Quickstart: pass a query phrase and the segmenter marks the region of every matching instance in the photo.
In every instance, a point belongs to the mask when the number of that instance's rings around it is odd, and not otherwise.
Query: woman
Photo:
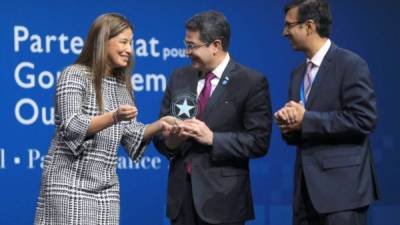
[[[56,102],[55,121],[57,130],[50,147],[49,152],[45,159],[40,194],[37,206],[35,224],[119,224],[119,183],[116,171],[117,150],[121,142],[132,160],[138,161],[143,153],[150,138],[156,133],[163,130],[167,130],[174,119],[170,117],[164,117],[150,125],[144,125],[136,121],[137,110],[134,105],[130,80],[132,63],[132,48],[133,28],[124,16],[117,14],[112,13],[99,16],[92,25],[82,51],[75,64],[70,66],[65,69],[59,79],[56,91]]]

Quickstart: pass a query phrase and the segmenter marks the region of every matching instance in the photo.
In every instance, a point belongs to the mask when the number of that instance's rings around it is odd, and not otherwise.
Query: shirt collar
[[[320,67],[321,64],[331,45],[331,42],[329,38],[324,44],[312,58],[310,59],[307,58],[307,64],[310,60],[315,66]]]
[[[224,59],[212,72],[218,79],[220,79],[230,60],[230,56],[229,53],[227,53]]]

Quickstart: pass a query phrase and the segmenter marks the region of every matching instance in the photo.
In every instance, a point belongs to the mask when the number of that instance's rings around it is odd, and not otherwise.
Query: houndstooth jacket
[[[139,160],[148,144],[142,140],[145,126],[135,120],[119,123],[109,127],[87,138],[86,134],[91,118],[100,114],[97,108],[95,91],[89,68],[85,66],[75,64],[66,68],[60,76],[56,90],[55,116],[56,132],[52,140],[48,154],[45,158],[40,192],[36,209],[35,224],[40,225],[76,224],[105,225],[119,224],[119,182],[116,172],[117,150],[121,142],[131,159]],[[133,104],[132,99],[125,85],[117,81],[115,77],[111,76],[103,79],[102,87],[104,111],[112,111],[122,104]]]

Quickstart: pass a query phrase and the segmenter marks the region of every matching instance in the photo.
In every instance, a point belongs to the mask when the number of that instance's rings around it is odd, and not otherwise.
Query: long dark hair
[[[107,44],[110,39],[118,35],[126,29],[131,29],[133,33],[133,27],[125,17],[116,13],[109,13],[98,16],[91,26],[86,40],[81,53],[75,63],[87,66],[91,69],[91,74],[95,89],[96,97],[96,101],[99,111],[103,113],[102,83],[102,79],[108,75],[115,76],[119,82],[125,83],[125,84],[132,98],[132,86],[130,81],[133,62],[132,56],[127,67],[115,68],[111,71],[111,74],[107,74],[108,59],[107,52]]]

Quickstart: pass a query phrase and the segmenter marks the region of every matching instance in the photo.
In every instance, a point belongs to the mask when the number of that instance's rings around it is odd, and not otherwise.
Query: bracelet
[[[119,112],[119,107],[117,110],[113,112],[112,116],[113,120],[113,124],[115,124],[119,122],[118,118]]]

